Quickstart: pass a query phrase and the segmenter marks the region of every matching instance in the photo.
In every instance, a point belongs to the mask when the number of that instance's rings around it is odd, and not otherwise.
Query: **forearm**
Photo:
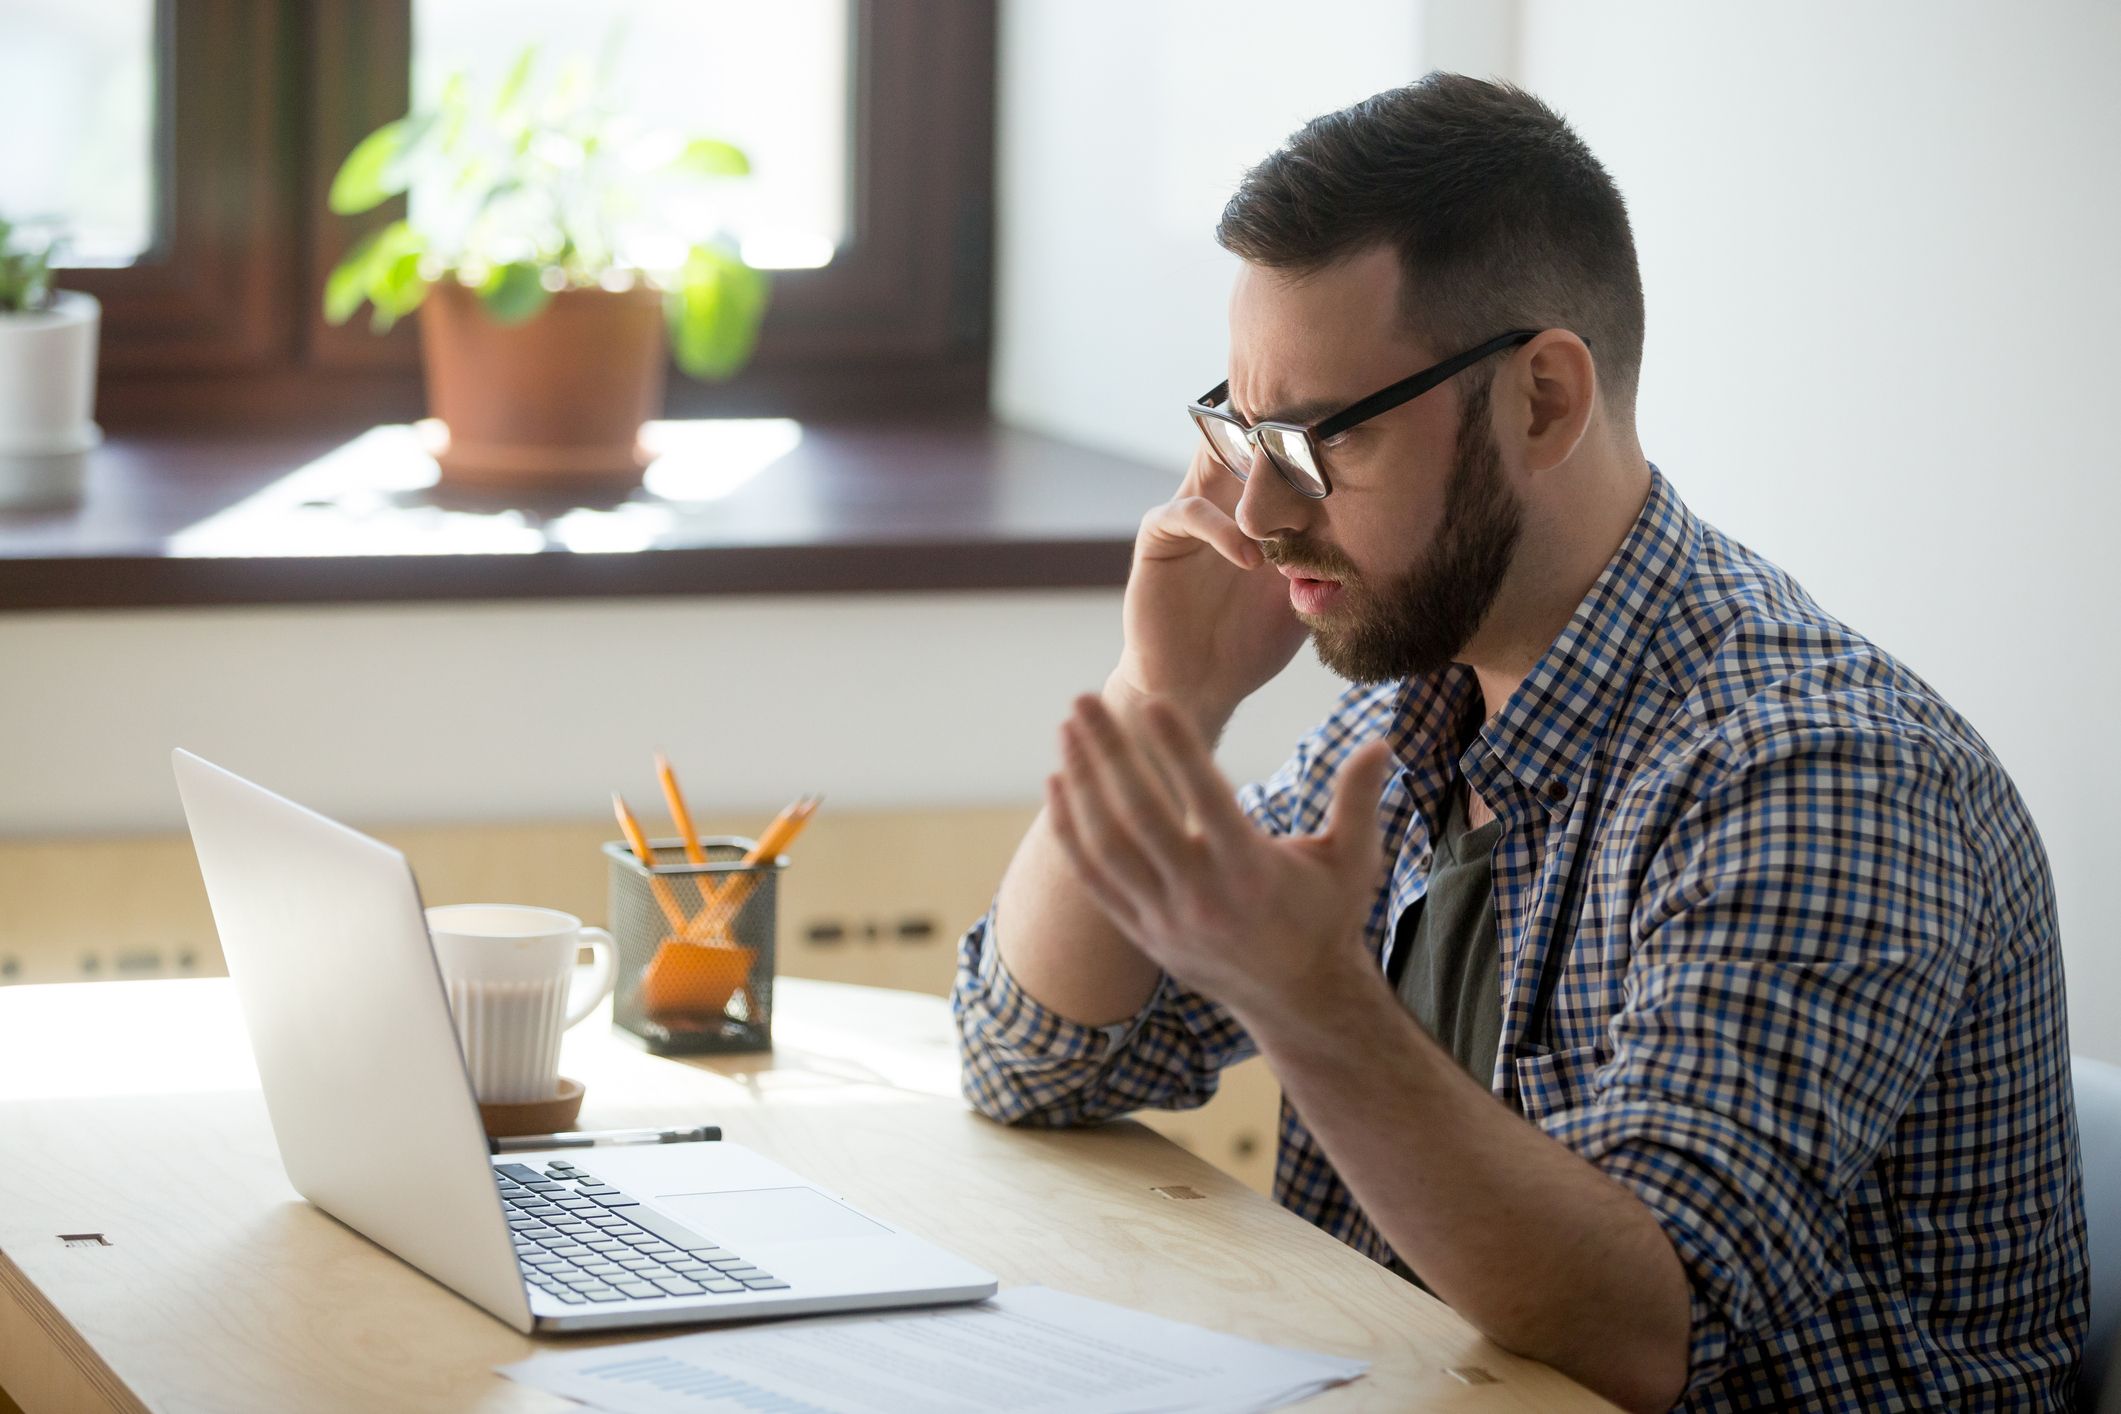
[[[1630,1191],[1499,1103],[1418,1026],[1376,973],[1351,973],[1311,1006],[1245,1019],[1301,1117],[1372,1222],[1433,1290],[1498,1344],[1546,1362],[1629,1408],[1665,1409],[1685,1384],[1690,1304],[1685,1271],[1653,1214]]]
[[[1007,869],[996,900],[996,934],[1003,962],[1022,989],[1050,1010],[1085,1025],[1105,1025],[1133,1018],[1150,999],[1162,970],[1124,937],[1088,894],[1052,830],[1049,812],[1041,809]],[[1101,695],[1116,713],[1129,717],[1139,708],[1139,700],[1125,685],[1110,680]],[[1187,711],[1212,742],[1230,716],[1226,710],[1188,707]]]
[[[1072,880],[1067,858],[1053,835],[1047,812],[1042,810],[1020,845],[1001,883],[996,906],[995,937],[1003,962],[1020,987],[1044,1007],[1083,1025],[1105,1025],[1134,1017],[1148,1001],[1162,973],[1157,965],[1130,944]]]

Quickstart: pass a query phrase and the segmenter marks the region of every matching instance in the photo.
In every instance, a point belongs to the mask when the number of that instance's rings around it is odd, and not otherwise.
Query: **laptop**
[[[292,1186],[311,1203],[517,1330],[532,1333],[657,1326],[980,1300],[998,1289],[993,1275],[868,1213],[759,1153],[726,1140],[490,1154],[425,923],[418,886],[403,854],[180,749],[174,769],[229,972],[238,992],[277,1146]]]

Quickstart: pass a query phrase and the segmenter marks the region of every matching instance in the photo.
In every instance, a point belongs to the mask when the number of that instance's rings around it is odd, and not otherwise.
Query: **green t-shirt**
[[[1453,791],[1446,824],[1434,844],[1428,888],[1422,902],[1402,916],[1392,958],[1396,990],[1403,1004],[1484,1088],[1491,1083],[1499,1042],[1501,1022],[1500,979],[1490,860],[1503,826],[1499,817],[1474,830],[1468,826],[1464,789]],[[1421,1280],[1403,1261],[1395,1259],[1392,1269],[1410,1280]]]
[[[1485,1088],[1492,1080],[1500,1034],[1500,980],[1490,860],[1503,826],[1498,817],[1475,829],[1469,827],[1464,789],[1453,791],[1447,821],[1434,845],[1428,887],[1421,905],[1401,918],[1393,959],[1398,996],[1410,1012]]]

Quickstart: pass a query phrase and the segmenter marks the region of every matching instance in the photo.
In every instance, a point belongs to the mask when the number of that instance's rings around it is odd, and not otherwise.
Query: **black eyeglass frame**
[[[1306,444],[1321,489],[1314,493],[1298,480],[1301,471],[1292,471],[1269,449],[1265,449],[1269,461],[1290,487],[1308,499],[1324,499],[1332,490],[1318,444],[1411,401],[1492,354],[1526,344],[1544,330],[1515,330],[1497,337],[1392,384],[1324,418],[1305,424],[1272,419],[1248,425],[1225,407],[1229,386],[1227,378],[1186,409],[1198,426],[1203,418],[1212,418],[1235,427],[1251,447],[1260,448],[1260,433],[1274,431],[1300,436]],[[1248,479],[1249,469],[1231,466],[1204,426],[1200,429],[1217,461],[1241,481]]]

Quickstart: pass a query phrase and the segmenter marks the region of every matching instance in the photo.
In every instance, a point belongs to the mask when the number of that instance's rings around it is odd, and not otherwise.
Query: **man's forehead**
[[[1424,351],[1405,326],[1402,300],[1404,276],[1394,251],[1377,245],[1314,270],[1296,273],[1241,262],[1230,305],[1232,399],[1247,416],[1303,421],[1328,413],[1424,365]]]

